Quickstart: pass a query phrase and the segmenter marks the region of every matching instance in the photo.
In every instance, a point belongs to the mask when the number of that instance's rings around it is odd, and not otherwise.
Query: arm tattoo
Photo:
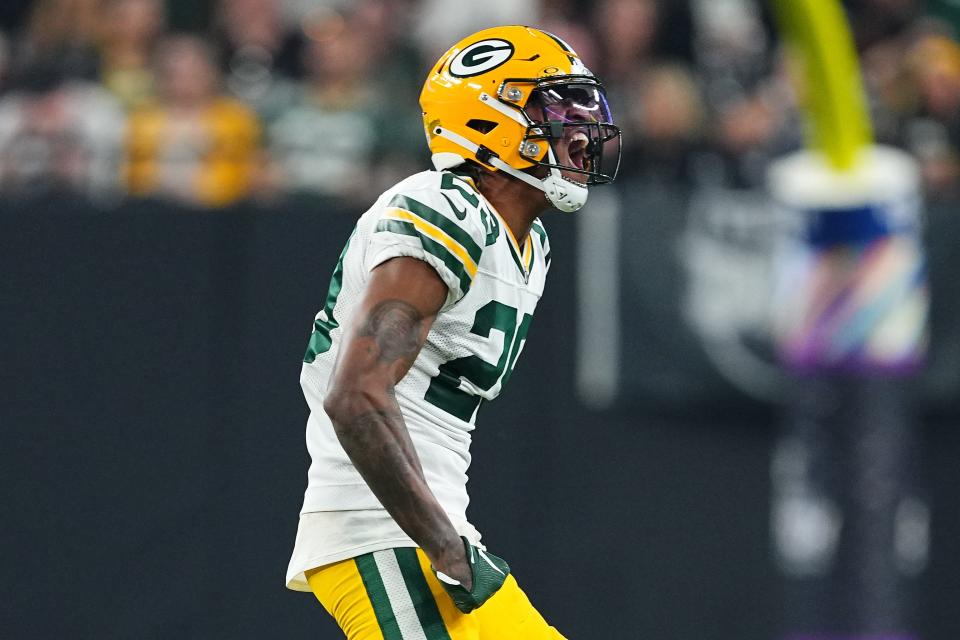
[[[358,318],[356,358],[337,370],[337,376],[345,379],[331,391],[333,400],[327,410],[339,441],[357,470],[377,498],[403,530],[422,547],[437,556],[464,551],[455,529],[426,482],[421,464],[395,395],[393,377],[398,373],[397,364],[408,365],[419,352],[422,333],[430,321],[416,307],[405,301],[393,299],[380,302]]]
[[[387,362],[392,362],[402,358],[409,358],[417,353],[423,316],[415,307],[401,300],[386,300],[376,305],[369,313],[359,335],[372,338],[379,350],[379,360]]]
[[[424,548],[435,549],[442,544],[446,524],[442,510],[434,499],[432,505],[421,465],[399,412],[379,410],[362,414],[351,420],[346,428],[338,430],[338,436],[355,467],[373,492],[399,525]]]
[[[399,412],[378,410],[359,415],[349,422],[341,437],[349,441],[352,460],[367,482],[385,505],[403,504],[409,497],[408,484],[402,476],[406,473],[412,473],[423,480],[422,469],[406,430],[402,416]],[[385,437],[384,429],[393,437]]]

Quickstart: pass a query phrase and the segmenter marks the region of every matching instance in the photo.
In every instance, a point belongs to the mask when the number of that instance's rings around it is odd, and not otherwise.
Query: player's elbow
[[[324,411],[332,422],[335,428],[344,421],[348,412],[348,395],[341,391],[331,390],[324,399],[323,406]]]
[[[356,424],[359,418],[376,411],[381,401],[377,394],[369,390],[361,388],[346,389],[333,387],[324,399],[323,407],[325,412],[333,424],[335,431],[339,434]]]

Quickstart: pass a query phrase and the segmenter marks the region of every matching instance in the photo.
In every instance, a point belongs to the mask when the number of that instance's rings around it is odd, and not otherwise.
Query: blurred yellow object
[[[132,114],[129,121],[124,176],[129,192],[138,196],[155,195],[169,197],[203,206],[225,206],[245,197],[251,189],[258,157],[260,127],[253,112],[241,103],[230,98],[220,98],[190,114],[157,106],[141,108]]]
[[[811,126],[809,146],[825,154],[830,165],[837,171],[850,171],[857,162],[858,153],[872,143],[873,134],[861,78],[858,58],[843,8],[838,0],[774,0],[774,5],[785,39],[798,55],[804,75],[806,103],[804,107]]]

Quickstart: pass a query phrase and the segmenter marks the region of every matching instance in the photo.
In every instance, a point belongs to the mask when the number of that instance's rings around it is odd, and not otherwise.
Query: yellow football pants
[[[428,559],[420,549],[398,548],[371,553],[306,572],[306,576],[314,594],[344,632],[348,640],[564,640],[563,636],[546,622],[533,606],[510,574],[500,590],[482,606],[469,614],[462,614],[455,606],[431,571]]]

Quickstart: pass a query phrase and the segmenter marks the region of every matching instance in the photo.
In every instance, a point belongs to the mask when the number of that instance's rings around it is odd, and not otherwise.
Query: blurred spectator
[[[98,20],[98,0],[37,0],[32,6],[26,27],[14,42],[12,71],[15,78],[25,75],[38,65],[56,65],[61,72],[75,78],[95,80],[97,75],[97,58],[94,44],[96,39]]]
[[[426,161],[428,156],[425,143],[419,100],[422,84],[435,59],[426,59],[411,41],[411,18],[414,3],[409,0],[352,0],[346,13],[351,28],[370,51],[372,72],[368,76],[368,82],[375,83],[379,104],[376,110],[379,116],[377,162],[373,169],[378,173],[377,183],[387,187],[410,173],[411,153]],[[398,169],[398,164],[408,165]]]
[[[384,163],[403,162],[407,148],[413,144],[404,139],[417,138],[416,147],[422,147],[422,125],[415,101],[403,100],[387,90],[381,74],[375,75],[376,49],[370,45],[365,24],[356,16],[346,17],[332,11],[322,24],[314,24],[304,58],[308,77],[297,98],[269,127],[270,148],[275,167],[275,173],[285,189],[296,193],[309,193],[352,201],[365,201],[381,182],[370,173],[391,170]]]
[[[922,39],[915,45],[911,54],[911,67],[916,77],[920,100],[924,113],[952,128],[956,128],[960,114],[960,46],[951,40],[941,36],[930,36]]]
[[[255,108],[262,115],[270,117],[282,103],[290,100],[293,89],[288,81],[303,76],[302,62],[303,37],[300,31],[289,29],[283,15],[281,0],[221,0],[216,8],[215,27],[220,39],[222,52],[221,60],[228,90],[236,96]]]
[[[340,10],[342,14],[349,16],[354,28],[362,30],[366,44],[371,50],[377,68],[376,81],[400,100],[409,99],[417,103],[422,83],[429,68],[435,62],[435,58],[425,58],[415,44],[411,36],[414,0],[352,0],[348,4],[349,8]]]
[[[622,152],[625,161],[621,170],[625,177],[640,171],[642,162],[638,155],[642,153],[638,131],[641,126],[639,122],[640,80],[651,63],[659,13],[657,0],[602,0],[592,14],[593,18],[591,26],[595,34],[602,34],[602,38],[597,38],[598,51],[594,55],[595,62],[588,62],[588,66],[602,79],[607,89],[609,101],[615,120],[623,129],[623,143]]]
[[[921,8],[919,0],[850,0],[848,10],[851,22],[851,26],[858,46],[861,50],[871,47],[881,41],[902,33],[919,17]]]
[[[680,181],[687,177],[687,162],[691,154],[701,144],[704,115],[703,99],[694,77],[687,66],[677,63],[662,63],[651,67],[631,84],[624,106],[626,110],[618,115],[618,120],[626,138],[632,143],[625,147],[621,170],[626,179],[642,175],[662,181]]]
[[[960,196],[960,45],[944,36],[932,35],[921,38],[912,48],[909,58],[909,67],[915,80],[918,100],[916,116],[908,126],[906,142],[909,150],[913,152],[921,164],[922,173],[930,196],[938,197],[945,195]]]
[[[533,24],[565,39],[605,82],[613,110],[624,131],[623,175],[673,181],[678,188],[707,184],[752,188],[762,185],[767,160],[801,144],[799,117],[775,50],[776,39],[759,0],[488,0],[481,11],[461,0],[222,0],[203,3],[151,0],[9,0],[0,12],[7,31],[0,33],[0,93],[20,86],[1,103],[4,151],[47,148],[23,165],[3,168],[2,189],[33,191],[49,175],[51,188],[110,193],[110,157],[124,119],[115,115],[112,129],[104,117],[118,106],[94,86],[67,79],[99,80],[132,115],[121,182],[135,195],[160,194],[204,205],[223,205],[257,191],[305,193],[352,201],[427,162],[416,99],[425,73],[441,51],[465,33],[491,24]],[[960,197],[960,51],[956,43],[960,14],[957,0],[844,0],[857,37],[878,141],[907,148],[920,160],[930,194]],[[206,30],[194,38],[174,37],[157,51],[170,21],[190,13],[192,26]],[[264,163],[257,117],[268,132],[273,161]],[[100,126],[102,141],[87,139]]]
[[[253,113],[240,102],[222,95],[213,52],[200,38],[190,36],[173,36],[161,44],[158,50],[156,68],[158,98],[155,104],[137,110],[131,116],[127,141],[127,154],[124,176],[130,192],[137,196],[157,195],[205,206],[220,206],[232,203],[248,195],[253,187],[259,162],[259,125]]]
[[[659,25],[659,3],[655,0],[603,0],[596,9],[595,29],[598,34],[602,34],[600,41],[603,57],[598,57],[597,64],[603,64],[602,68],[593,69],[612,87],[622,89],[626,83],[623,81],[649,60],[655,44]]]
[[[121,102],[128,109],[143,106],[153,96],[153,76],[150,64],[153,51],[165,25],[164,6],[162,0],[108,0],[103,4],[100,49],[101,66],[100,77],[102,82]]]
[[[468,0],[421,0],[418,8],[414,8],[414,36],[419,47],[427,60],[435,60],[446,51],[449,46],[473,32],[490,27],[508,24],[536,24],[536,6],[533,0],[484,0],[480,9],[476,3]]]
[[[695,27],[694,50],[699,80],[712,107],[722,111],[728,103],[742,101],[752,89],[770,75],[773,70],[771,63],[775,58],[772,54],[771,41],[762,18],[760,5],[754,0],[692,0],[693,18]]]
[[[599,70],[600,59],[597,42],[590,28],[589,21],[585,19],[588,15],[579,10],[577,4],[572,0],[540,0],[538,9],[539,19],[535,24],[540,28],[561,38],[573,48],[591,69]]]
[[[945,22],[923,18],[905,23],[885,38],[875,41],[862,54],[865,83],[871,98],[874,127],[878,141],[903,147],[913,154],[920,164],[927,196],[935,200],[945,197],[960,197],[960,47],[950,36],[954,28]]]
[[[802,144],[800,123],[784,59],[777,56],[759,4],[753,0],[693,0],[695,66],[697,82],[704,94],[709,125],[704,146],[696,161],[696,173],[692,176],[697,186],[727,188],[747,191],[765,188],[767,163],[776,156],[795,150]]]
[[[801,148],[803,127],[796,104],[796,97],[789,84],[785,68],[781,67],[777,73],[759,81],[743,93],[739,98],[730,100],[712,114],[712,146],[722,163],[719,167],[722,172],[719,176],[699,176],[736,189],[765,189],[768,163],[778,157]]]
[[[861,65],[865,89],[869,96],[874,133],[879,143],[895,145],[901,143],[901,130],[905,120],[914,109],[916,102],[916,94],[915,83],[909,72],[905,61],[908,56],[909,43],[908,38],[902,36],[888,38],[876,43],[861,53]]]
[[[0,188],[6,194],[32,196],[56,193],[81,194],[94,199],[108,198],[118,193],[118,170],[124,113],[110,95],[97,85],[67,78],[63,69],[55,66],[34,66],[23,77],[30,79],[0,100]]]

